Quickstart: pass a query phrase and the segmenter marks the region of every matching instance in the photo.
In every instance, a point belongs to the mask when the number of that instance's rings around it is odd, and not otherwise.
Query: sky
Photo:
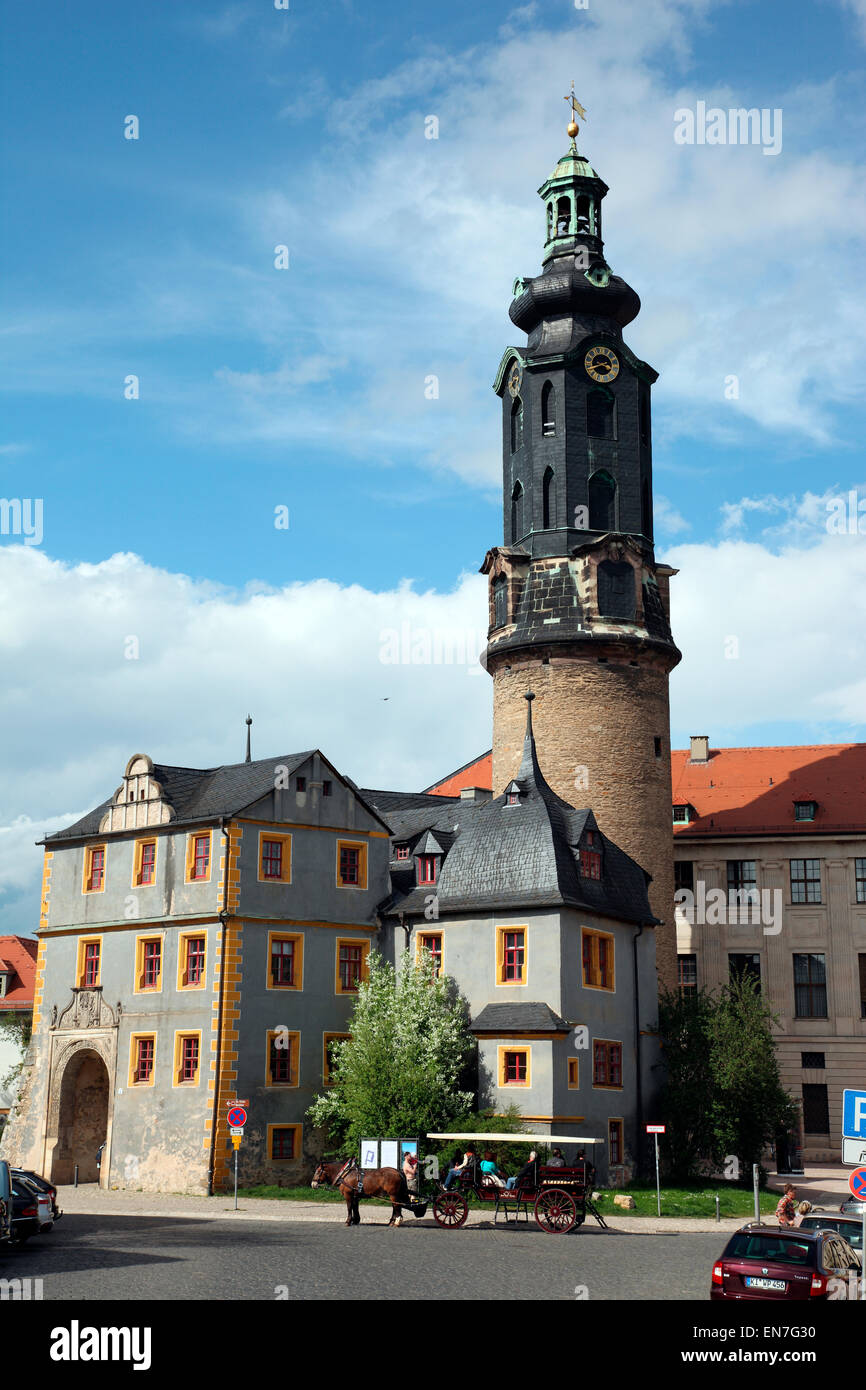
[[[540,272],[545,218],[536,190],[565,151],[570,83],[588,112],[577,143],[605,181],[605,255],[643,300],[625,340],[654,367],[653,432],[657,558],[675,566],[671,622],[684,659],[671,678],[673,746],[706,732],[714,746],[862,741],[866,736],[866,525],[863,111],[866,0],[597,0],[475,6],[257,0],[64,4],[3,7],[0,356],[0,931],[32,931],[38,914],[39,839],[106,799],[133,753],[201,768],[243,758],[246,713],[252,713],[254,757],[317,747],[360,785],[418,790],[491,746],[491,682],[477,663],[486,629],[485,551],[502,540],[500,413],[491,386],[504,349],[525,341],[507,316],[514,277]],[[767,112],[764,144],[679,142],[682,112],[747,107]]]

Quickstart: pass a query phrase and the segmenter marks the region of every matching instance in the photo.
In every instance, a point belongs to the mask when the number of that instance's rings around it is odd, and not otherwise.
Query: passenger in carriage
[[[547,1161],[546,1167],[553,1168],[562,1168],[566,1166],[562,1153],[560,1148],[554,1146],[551,1157]]]
[[[505,1179],[498,1169],[492,1152],[486,1151],[480,1165],[482,1176],[482,1184],[488,1186],[505,1187]]]
[[[455,1154],[455,1161],[453,1165],[449,1170],[444,1182],[444,1186],[445,1190],[449,1190],[458,1182],[460,1175],[475,1162],[475,1152],[473,1148],[469,1148],[464,1152],[462,1162],[457,1161],[459,1156]]]
[[[516,1186],[520,1184],[522,1180],[530,1179],[534,1179],[536,1175],[536,1170],[537,1152],[531,1149],[527,1163],[523,1166],[517,1174],[509,1178],[506,1183],[506,1188],[511,1191]]]

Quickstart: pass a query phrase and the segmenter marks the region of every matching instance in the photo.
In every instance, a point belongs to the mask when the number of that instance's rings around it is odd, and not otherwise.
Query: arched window
[[[493,589],[494,607],[494,626],[498,628],[504,626],[508,621],[507,604],[507,580],[504,575],[500,575],[494,581]]]
[[[588,437],[613,440],[615,436],[615,402],[612,393],[604,389],[597,388],[588,392],[586,400],[586,428]]]
[[[514,398],[511,410],[511,452],[515,453],[522,445],[523,421],[523,411],[522,402],[519,396]]]
[[[590,204],[590,200],[588,195],[582,195],[577,199],[576,208],[576,233],[591,233]]]
[[[556,232],[557,236],[569,235],[571,216],[571,207],[568,197],[560,197],[557,204],[556,227]]]
[[[551,240],[553,236],[554,210],[552,201],[547,204],[547,241]]]
[[[642,534],[646,537],[651,540],[653,533],[653,521],[649,485],[648,479],[644,479],[642,486]]]
[[[555,477],[554,470],[548,466],[545,471],[543,478],[543,529],[553,529],[556,525],[556,500],[554,487]]]
[[[541,401],[542,411],[542,434],[546,437],[552,437],[556,435],[555,409],[556,405],[555,390],[551,381],[546,381],[542,389]]]
[[[589,517],[589,529],[599,531],[611,531],[616,529],[616,482],[605,470],[598,470],[590,477],[588,485]]]
[[[511,536],[512,544],[516,544],[524,535],[524,493],[521,483],[517,481],[513,489],[511,505]]]
[[[641,398],[640,405],[640,442],[642,446],[648,447],[650,438],[649,415],[648,397],[644,394]]]
[[[628,562],[605,560],[598,566],[597,577],[597,589],[599,613],[606,616],[634,620],[636,608],[635,571]]]

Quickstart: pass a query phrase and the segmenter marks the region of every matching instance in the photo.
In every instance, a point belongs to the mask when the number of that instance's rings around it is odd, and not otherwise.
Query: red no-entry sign
[[[228,1123],[230,1127],[237,1128],[242,1128],[245,1124],[247,1120],[247,1114],[246,1110],[239,1106],[231,1109],[228,1114]]]
[[[854,1170],[849,1177],[849,1187],[854,1197],[862,1201],[866,1201],[866,1167],[861,1167]]]

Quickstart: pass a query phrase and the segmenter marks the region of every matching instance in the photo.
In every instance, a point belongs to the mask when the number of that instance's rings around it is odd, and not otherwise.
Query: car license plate
[[[752,1288],[776,1291],[785,1291],[787,1286],[785,1281],[750,1276],[745,1278],[745,1283],[747,1287]]]

